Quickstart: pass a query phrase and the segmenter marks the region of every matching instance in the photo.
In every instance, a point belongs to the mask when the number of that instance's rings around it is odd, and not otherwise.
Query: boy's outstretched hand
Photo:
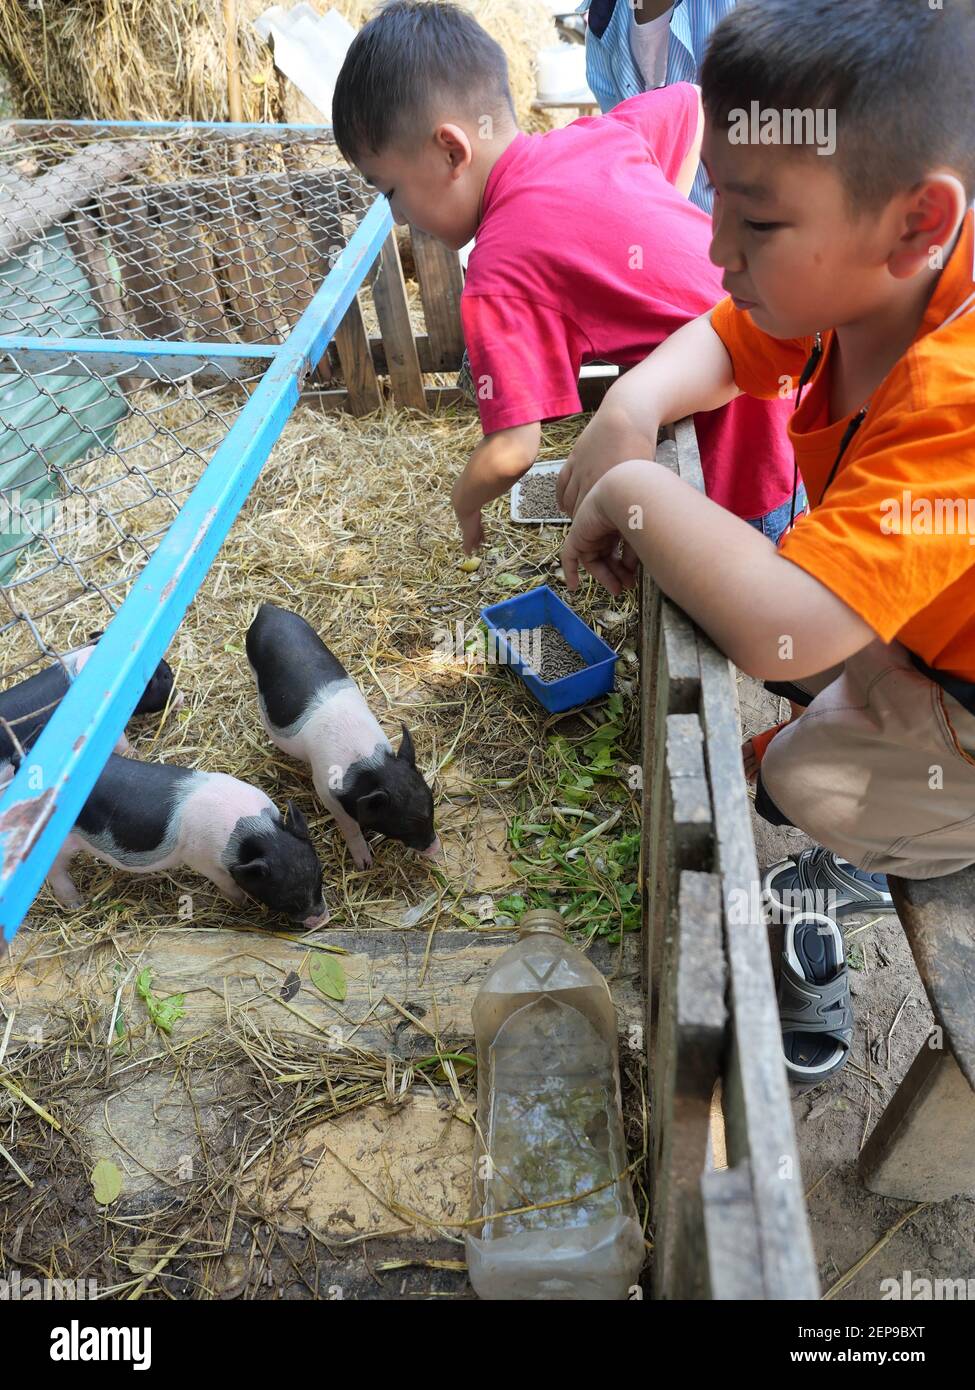
[[[635,428],[629,419],[615,408],[608,397],[579,437],[558,477],[557,498],[562,511],[571,516],[597,482],[613,467],[622,461],[634,457],[654,458],[656,429],[649,435]]]
[[[631,547],[622,539],[615,523],[609,518],[604,507],[606,488],[602,480],[590,489],[576,511],[561,552],[561,561],[569,591],[578,589],[580,564],[615,597],[624,589],[632,588],[635,583],[639,561]]]
[[[469,555],[482,544],[484,536],[481,518],[482,508],[508,491],[517,479],[529,471],[537,455],[541,437],[541,423],[534,422],[498,431],[485,437],[473,452],[464,471],[453,486],[452,503],[461,531],[465,553]]]

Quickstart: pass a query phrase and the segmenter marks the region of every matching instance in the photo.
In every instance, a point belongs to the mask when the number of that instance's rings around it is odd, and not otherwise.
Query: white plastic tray
[[[546,524],[563,525],[570,525],[571,518],[561,515],[542,517],[524,515],[521,508],[523,483],[528,479],[542,475],[559,472],[565,463],[565,458],[540,462],[536,463],[529,472],[516,482],[510,493],[510,509],[511,519],[518,524],[533,525],[542,525]]]

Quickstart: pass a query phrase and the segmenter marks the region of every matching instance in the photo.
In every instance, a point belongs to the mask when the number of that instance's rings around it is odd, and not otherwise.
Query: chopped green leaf
[[[116,1164],[109,1159],[101,1159],[95,1165],[90,1176],[96,1202],[100,1205],[107,1205],[117,1200],[122,1190],[122,1175]]]
[[[311,958],[310,973],[312,981],[322,994],[331,999],[341,1001],[347,997],[347,982],[341,962],[336,956],[323,952],[315,952]]]

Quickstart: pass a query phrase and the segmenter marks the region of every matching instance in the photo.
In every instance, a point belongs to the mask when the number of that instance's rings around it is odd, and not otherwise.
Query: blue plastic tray
[[[489,661],[496,647],[498,661],[507,664],[523,681],[539,702],[551,712],[559,712],[584,704],[613,690],[617,655],[549,586],[542,586],[509,600],[483,608],[480,613],[490,638]],[[526,648],[527,638],[521,643],[513,637],[515,633],[529,632],[546,624],[554,626],[588,664],[580,671],[553,682],[543,682],[521,658],[531,653]]]

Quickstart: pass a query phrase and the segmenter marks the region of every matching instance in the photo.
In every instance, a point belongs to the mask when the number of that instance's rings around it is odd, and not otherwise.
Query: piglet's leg
[[[218,867],[208,866],[205,870],[199,869],[209,881],[213,883],[223,895],[238,907],[246,905],[249,900],[244,892],[236,883],[230,874]]]
[[[47,876],[47,880],[56,899],[63,906],[69,908],[77,908],[83,905],[85,900],[69,875],[68,866],[75,855],[82,847],[82,843],[70,834],[60,850]]]
[[[329,798],[328,805],[345,840],[357,869],[364,870],[372,864],[372,855],[361,829],[357,822],[345,812],[341,805]]]

